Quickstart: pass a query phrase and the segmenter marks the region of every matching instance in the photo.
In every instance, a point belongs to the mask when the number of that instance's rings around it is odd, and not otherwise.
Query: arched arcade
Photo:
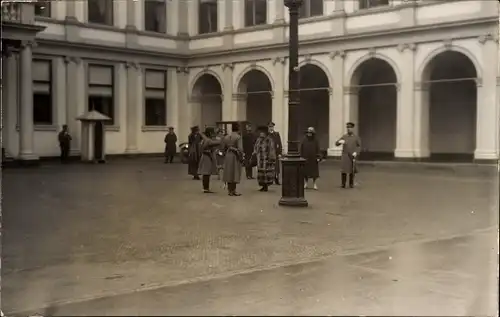
[[[202,129],[207,126],[214,126],[216,122],[222,120],[222,86],[218,79],[210,73],[203,74],[195,81],[191,95],[191,107],[192,123],[199,125]]]

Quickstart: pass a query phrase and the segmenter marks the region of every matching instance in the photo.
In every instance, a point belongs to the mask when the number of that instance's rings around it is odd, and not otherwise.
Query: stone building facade
[[[163,137],[168,126],[174,126],[181,141],[185,141],[192,125],[212,125],[219,120],[248,120],[258,125],[273,120],[285,138],[288,130],[287,75],[288,12],[282,0],[197,1],[165,0],[130,1],[87,0],[38,2],[32,10],[36,17],[27,22],[10,15],[11,22],[31,27],[36,37],[23,39],[3,54],[3,127],[3,147],[8,157],[26,160],[58,155],[57,133],[62,124],[68,124],[73,137],[72,154],[78,155],[80,147],[80,123],[74,119],[90,109],[96,109],[114,118],[106,128],[108,154],[158,153],[163,151]],[[496,160],[499,152],[499,86],[498,5],[496,1],[419,1],[385,0],[335,1],[304,0],[299,29],[300,44],[301,120],[293,124],[316,127],[321,144],[331,156],[340,155],[334,141],[343,133],[346,121],[356,121],[366,158],[372,158]],[[2,4],[2,15],[9,9],[10,4]]]

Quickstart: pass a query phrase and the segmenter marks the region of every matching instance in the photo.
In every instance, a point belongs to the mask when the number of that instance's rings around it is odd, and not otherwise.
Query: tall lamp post
[[[289,100],[288,104],[289,108],[288,151],[284,158],[281,160],[283,169],[282,173],[283,177],[282,186],[282,196],[278,204],[282,206],[307,207],[308,203],[304,195],[304,173],[305,159],[300,157],[299,148],[299,144],[300,130],[299,126],[300,114],[299,71],[298,64],[298,47],[299,43],[298,36],[298,24],[299,10],[302,4],[303,0],[285,0],[285,5],[289,10],[290,19],[289,24],[289,86],[288,88]]]

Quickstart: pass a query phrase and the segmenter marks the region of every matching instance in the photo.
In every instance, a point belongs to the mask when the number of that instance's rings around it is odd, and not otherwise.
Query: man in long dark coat
[[[255,133],[253,133],[251,124],[247,124],[246,129],[246,133],[242,136],[243,142],[243,151],[245,155],[245,171],[247,179],[253,179],[253,166],[251,166],[251,160],[254,147],[256,141],[256,137]]]
[[[232,133],[228,135],[224,138],[224,144],[226,151],[226,155],[224,160],[223,181],[227,184],[228,192],[229,196],[241,196],[241,194],[236,192],[236,185],[240,182],[241,178],[243,161],[243,151],[242,138],[240,134],[240,129],[239,124],[233,122],[232,127]]]
[[[361,150],[361,138],[354,133],[355,124],[349,121],[346,125],[347,129],[347,133],[342,136],[336,143],[336,147],[342,145],[341,168],[341,176],[342,188],[345,188],[346,186],[347,175],[349,174],[349,187],[352,188],[354,187],[354,178],[357,171],[355,161],[359,154]]]
[[[169,131],[165,136],[164,140],[165,144],[165,163],[173,163],[173,160],[176,153],[177,141],[177,137],[174,131],[174,127],[169,127]]]
[[[316,181],[319,176],[319,161],[321,156],[319,142],[315,135],[315,129],[312,127],[308,127],[306,134],[300,145],[300,151],[301,157],[306,160],[304,168],[304,173],[305,181],[304,188],[307,189],[308,187],[308,181],[311,177],[313,180],[313,186],[314,190],[318,189]]]
[[[198,126],[196,126],[191,128],[191,132],[188,138],[189,147],[188,150],[188,174],[193,176],[193,180],[200,180],[198,173],[199,161],[201,157],[201,144],[202,138],[200,135]]]
[[[68,127],[66,124],[62,126],[62,130],[60,131],[58,135],[58,139],[60,147],[61,154],[60,157],[62,163],[67,163],[69,159],[71,141],[72,139],[68,131]]]
[[[282,140],[279,132],[278,132],[274,130],[275,126],[274,122],[270,122],[268,126],[269,131],[269,135],[273,140],[275,148],[275,152],[278,157],[276,161],[275,171],[275,175],[274,180],[276,185],[280,185],[280,181],[281,163],[279,159],[280,159],[283,153]]]

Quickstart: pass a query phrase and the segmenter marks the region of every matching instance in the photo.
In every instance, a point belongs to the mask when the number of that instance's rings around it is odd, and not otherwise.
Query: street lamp
[[[299,142],[300,132],[299,128],[300,112],[299,76],[298,59],[298,24],[299,10],[302,4],[303,0],[285,0],[285,5],[289,10],[289,85],[288,89],[289,99],[288,103],[289,109],[288,151],[284,158],[281,160],[283,169],[282,173],[283,177],[282,184],[282,196],[278,204],[282,206],[307,207],[308,203],[304,196],[304,173],[305,159],[300,157],[299,148],[300,140]]]

